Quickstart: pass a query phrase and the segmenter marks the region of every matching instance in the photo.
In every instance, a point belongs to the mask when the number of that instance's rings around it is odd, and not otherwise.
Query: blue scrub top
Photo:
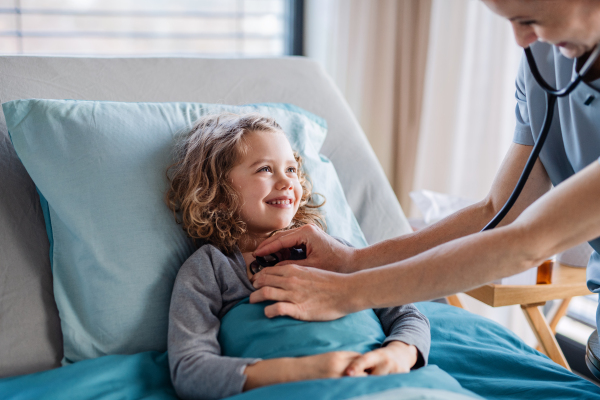
[[[549,136],[540,154],[540,158],[552,182],[555,186],[592,163],[597,161],[600,155],[600,79],[587,83],[582,81],[569,96],[558,99]],[[518,144],[533,145],[538,136],[542,126],[546,107],[546,94],[537,84],[529,69],[525,56],[523,56],[516,82],[516,97],[517,101],[516,112],[517,122],[513,141]],[[568,84],[575,72],[575,61],[563,56],[556,47],[545,43],[537,42],[531,47],[540,72],[550,85],[561,88]],[[587,286],[592,292],[600,293],[600,237],[589,242],[594,249],[587,268]],[[597,323],[600,318],[597,312]]]

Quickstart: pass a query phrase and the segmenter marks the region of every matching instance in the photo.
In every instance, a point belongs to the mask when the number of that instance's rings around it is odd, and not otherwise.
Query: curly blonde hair
[[[247,145],[244,136],[251,132],[284,132],[274,119],[253,113],[240,115],[231,112],[205,116],[198,120],[190,131],[175,146],[175,161],[167,170],[167,177],[170,184],[166,194],[166,203],[173,213],[177,222],[181,224],[185,232],[198,244],[196,240],[206,240],[225,253],[232,253],[240,240],[247,231],[246,223],[240,219],[242,200],[232,185],[228,177],[230,171],[246,153]],[[321,207],[325,202],[315,204],[311,183],[302,169],[302,158],[294,151],[294,156],[298,164],[298,176],[302,189],[302,196],[298,210],[289,226],[285,230],[313,223],[325,231],[326,225],[323,217],[317,208]]]

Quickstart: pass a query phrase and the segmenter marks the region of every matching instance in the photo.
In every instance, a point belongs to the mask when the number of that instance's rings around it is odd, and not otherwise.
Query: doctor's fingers
[[[276,252],[284,248],[296,247],[302,245],[306,246],[307,257],[311,252],[311,239],[319,236],[323,231],[314,224],[308,224],[301,227],[288,230],[276,233],[273,237],[267,239],[260,244],[253,254],[256,256],[262,256]]]
[[[264,286],[269,286],[271,281],[273,282],[274,277],[285,277],[298,276],[300,272],[298,269],[303,267],[297,267],[293,265],[279,266],[279,265],[262,269],[262,270],[253,276],[251,280],[255,288],[258,289]]]
[[[262,256],[276,252],[284,248],[289,248],[303,244],[303,237],[296,234],[300,228],[296,228],[276,233],[273,236],[261,242],[253,254],[255,256]]]
[[[288,291],[275,287],[267,286],[255,291],[250,295],[249,300],[251,304],[267,301],[290,301],[292,295]]]
[[[260,289],[266,287],[273,287],[285,290],[293,290],[298,280],[294,277],[280,275],[274,274],[262,274],[255,277],[252,283],[255,289]],[[278,300],[276,299],[270,299],[273,300]]]
[[[295,304],[287,302],[278,302],[268,306],[264,310],[265,314],[268,318],[272,318],[280,316],[288,316],[295,319],[299,320],[303,320],[303,314],[300,308]]]
[[[252,294],[251,301],[257,301],[272,300],[281,302],[265,308],[265,314],[270,317],[281,315],[288,315],[298,319],[312,321],[327,321],[337,319],[351,312],[358,311],[352,308],[352,304],[349,300],[354,293],[352,287],[348,281],[350,275],[330,272],[313,268],[293,266],[287,266],[280,269],[290,268],[287,272],[290,275],[284,277],[280,276],[264,275],[257,278],[259,284],[264,286]],[[270,287],[269,281],[273,282],[278,287]],[[265,268],[261,273],[269,269]]]

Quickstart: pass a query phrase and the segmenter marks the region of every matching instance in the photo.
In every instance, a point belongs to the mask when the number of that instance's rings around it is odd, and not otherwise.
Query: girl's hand
[[[259,361],[246,367],[244,373],[247,377],[243,390],[245,391],[264,386],[282,383],[305,380],[335,378],[339,378],[343,376],[346,369],[352,361],[361,356],[361,353],[346,351],[338,351],[296,358],[278,358]]]
[[[336,351],[316,355],[298,358],[301,363],[300,367],[303,371],[301,380],[316,379],[339,378],[344,376],[346,370],[351,363],[362,355],[360,353],[348,351]]]
[[[399,373],[408,373],[418,360],[418,352],[415,346],[398,341],[393,341],[386,346],[367,353],[353,360],[347,368],[344,374],[350,376],[385,375]]]

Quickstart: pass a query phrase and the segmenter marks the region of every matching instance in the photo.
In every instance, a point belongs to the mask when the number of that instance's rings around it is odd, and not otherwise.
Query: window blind
[[[0,53],[5,54],[94,55],[118,56],[131,55],[146,55],[238,57],[243,56],[262,57],[292,54],[293,12],[298,9],[296,1],[288,0],[86,0],[0,0]]]

